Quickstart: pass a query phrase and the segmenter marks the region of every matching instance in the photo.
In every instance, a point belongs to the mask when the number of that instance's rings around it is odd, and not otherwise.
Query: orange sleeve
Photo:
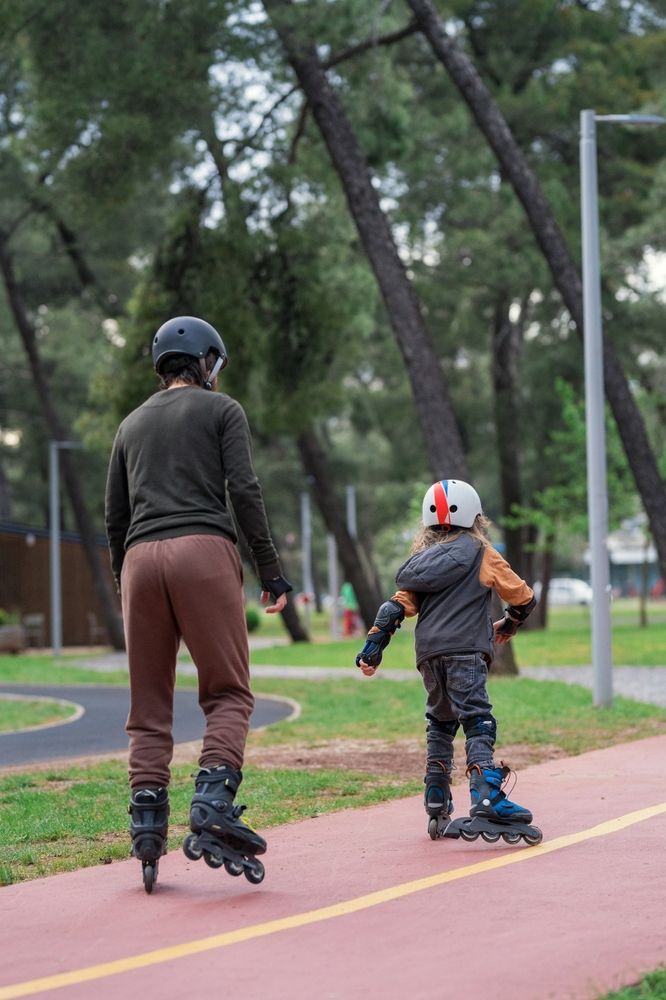
[[[485,549],[480,568],[479,579],[484,586],[494,589],[501,599],[511,605],[519,606],[530,603],[534,595],[532,588],[512,570],[510,566],[497,550],[489,546]]]
[[[405,590],[399,590],[393,595],[391,599],[399,603],[404,607],[406,617],[411,617],[417,615],[418,611],[418,607],[413,593]]]

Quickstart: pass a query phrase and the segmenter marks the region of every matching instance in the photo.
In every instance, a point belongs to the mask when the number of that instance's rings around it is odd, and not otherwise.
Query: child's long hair
[[[484,514],[478,514],[471,528],[447,528],[443,526],[425,526],[421,524],[415,536],[410,552],[412,554],[419,552],[435,544],[447,544],[458,538],[464,533],[470,534],[475,538],[485,547],[491,544],[488,533],[491,522]]]

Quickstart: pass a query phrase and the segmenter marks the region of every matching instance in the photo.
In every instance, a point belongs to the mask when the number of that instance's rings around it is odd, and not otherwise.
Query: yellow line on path
[[[585,841],[615,833],[635,824],[666,813],[666,802],[632,812],[579,832],[563,836],[537,846],[511,852],[473,864],[393,886],[335,904],[196,940],[151,951],[125,958],[11,985],[0,988],[0,1000],[11,1000],[67,986],[95,980],[182,958],[354,913],[454,881],[540,857]]]

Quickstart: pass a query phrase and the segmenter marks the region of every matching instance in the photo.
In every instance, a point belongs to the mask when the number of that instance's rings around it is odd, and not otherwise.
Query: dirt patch
[[[248,748],[245,763],[262,768],[281,768],[305,770],[335,769],[357,771],[391,776],[399,779],[422,778],[425,756],[424,744],[417,740],[405,740],[394,742],[375,740],[356,741],[350,740],[335,740],[313,745],[290,745],[261,748]],[[547,760],[565,757],[567,753],[555,746],[533,747],[517,744],[501,748],[501,758],[515,770]],[[465,780],[464,750],[461,743],[456,749],[454,783]]]
[[[422,778],[425,758],[425,746],[420,740],[402,740],[393,742],[377,740],[341,740],[323,742],[312,745],[302,744],[247,748],[245,764],[267,769],[274,768],[301,770],[350,770],[389,776],[402,780]],[[517,771],[530,765],[567,756],[565,751],[554,745],[533,747],[523,744],[516,744],[499,747],[497,761],[501,759]],[[126,764],[127,752],[64,759],[0,768],[0,774],[7,775],[25,772],[57,771],[69,767],[89,767],[106,760],[118,760]],[[175,745],[173,759],[174,764],[191,764],[195,769],[201,746],[200,740]],[[465,779],[464,745],[460,742],[456,745],[454,784]]]
[[[118,761],[127,766],[127,751],[117,751],[94,755],[90,755],[55,759],[5,767],[0,767],[0,775],[5,776],[22,773],[33,772],[57,771],[70,768],[87,768],[106,761]],[[201,749],[201,741],[195,741],[175,745],[172,763],[177,764],[184,764],[191,763],[195,768]]]

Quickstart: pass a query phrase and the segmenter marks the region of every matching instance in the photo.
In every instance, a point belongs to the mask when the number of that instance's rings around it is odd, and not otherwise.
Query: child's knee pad
[[[458,731],[460,724],[457,720],[443,721],[437,719],[430,715],[427,715],[427,728],[435,731],[453,739]]]
[[[492,715],[481,715],[472,718],[463,720],[462,723],[466,739],[477,737],[487,737],[494,741],[496,737],[497,727],[496,721]]]

